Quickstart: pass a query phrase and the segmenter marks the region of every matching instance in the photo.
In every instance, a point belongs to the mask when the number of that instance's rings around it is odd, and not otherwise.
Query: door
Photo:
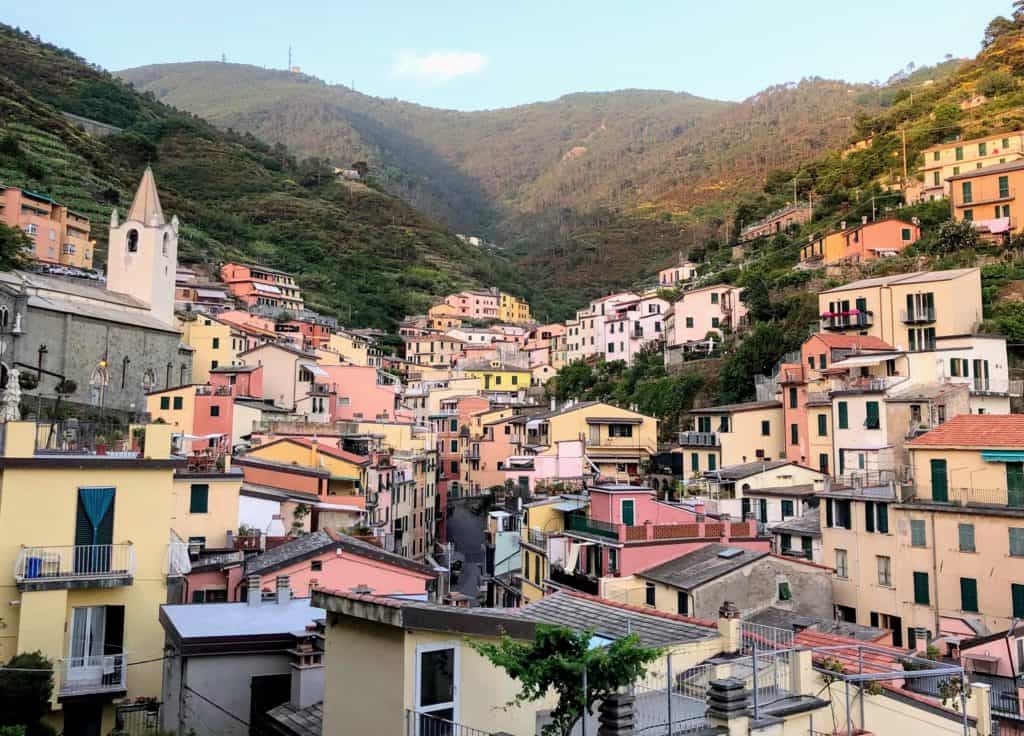
[[[73,608],[72,618],[71,637],[67,667],[67,682],[71,687],[92,685],[97,686],[102,682],[104,666],[106,621],[106,606],[101,606]]]
[[[813,541],[811,537],[805,536],[801,538],[801,547],[805,558],[811,561],[813,557],[812,546]]]
[[[932,500],[940,502],[948,502],[948,487],[947,464],[945,459],[932,459],[930,462],[930,471],[932,490]]]
[[[113,488],[79,488],[78,495],[75,534],[74,569],[77,574],[93,574],[110,572],[113,533],[114,511],[114,497],[115,493]]]
[[[416,736],[432,736],[436,734],[449,732],[448,723],[458,723],[458,696],[459,656],[458,643],[441,643],[420,645],[416,650],[415,696],[416,726]]]
[[[623,499],[621,503],[621,514],[623,526],[633,526],[635,521],[635,501],[632,499]]]
[[[1008,496],[1007,505],[1017,507],[1024,506],[1024,463],[1018,462],[1008,462],[1006,465],[1006,473]]]
[[[762,524],[767,524],[768,520],[767,504],[767,500],[762,498],[763,499],[758,499],[759,511],[759,519]]]

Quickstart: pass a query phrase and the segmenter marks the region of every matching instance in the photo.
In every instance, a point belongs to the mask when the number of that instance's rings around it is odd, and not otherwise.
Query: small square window
[[[323,570],[323,560],[311,560],[311,571],[318,572]]]

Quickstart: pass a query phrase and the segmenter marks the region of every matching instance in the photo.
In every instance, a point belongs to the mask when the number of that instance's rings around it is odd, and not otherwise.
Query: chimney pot
[[[276,577],[276,601],[278,605],[287,605],[290,601],[291,596],[290,579],[288,575],[281,575]]]
[[[840,230],[845,232],[847,223],[844,219],[840,224]]]
[[[259,575],[254,574],[247,577],[247,604],[250,606],[260,606],[262,595],[260,585],[260,579]]]
[[[864,224],[866,225],[868,221],[868,217],[867,215],[863,215],[862,218],[862,224]]]

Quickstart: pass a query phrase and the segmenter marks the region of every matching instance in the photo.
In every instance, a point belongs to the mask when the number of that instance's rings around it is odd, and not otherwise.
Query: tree
[[[769,375],[776,364],[786,353],[799,348],[803,338],[795,331],[786,331],[779,322],[759,323],[751,330],[733,353],[723,360],[719,374],[719,400],[725,404],[746,401],[754,398],[754,375]]]
[[[47,733],[47,727],[40,723],[41,718],[50,711],[50,702],[53,686],[52,663],[38,651],[15,655],[6,663],[7,667],[16,668],[20,671],[6,671],[0,668],[0,726],[25,726],[27,736],[34,736]],[[39,673],[19,670],[38,670]]]
[[[976,248],[978,244],[978,233],[971,222],[964,220],[958,221],[948,220],[940,225],[932,249],[937,254],[950,254]]]
[[[1014,22],[1002,16],[998,16],[989,23],[984,32],[982,43],[982,48],[987,48],[993,44],[999,37],[1015,29]]]
[[[551,690],[558,696],[558,702],[552,713],[552,722],[543,729],[544,736],[568,735],[584,711],[592,714],[594,705],[639,679],[646,673],[647,666],[661,655],[661,650],[642,646],[637,634],[629,634],[604,647],[592,648],[593,632],[537,624],[534,642],[518,641],[506,636],[497,643],[471,642],[473,648],[520,683],[520,691],[508,705],[515,706],[543,699]],[[587,688],[583,689],[583,671],[586,670]]]
[[[19,229],[0,224],[0,270],[5,271],[26,267],[30,261],[27,253],[34,251],[34,245],[32,241],[24,232]]]

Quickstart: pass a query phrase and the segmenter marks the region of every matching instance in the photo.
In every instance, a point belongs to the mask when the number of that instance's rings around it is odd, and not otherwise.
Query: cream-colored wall
[[[909,446],[909,450],[913,467],[917,499],[932,499],[931,472],[931,459],[946,459],[947,483],[950,499],[954,499],[955,489],[984,489],[985,492],[994,491],[1000,494],[999,500],[1005,503],[1007,484],[1005,464],[997,462],[987,462],[983,460],[980,451],[961,449],[928,449]]]
[[[405,734],[405,709],[410,701],[405,695],[405,651],[404,632],[399,629],[357,619],[329,614],[324,659],[326,671],[323,711],[323,734],[353,733],[364,734]],[[365,666],[352,666],[359,661]]]
[[[292,409],[299,393],[304,395],[305,391],[297,390],[298,382],[298,356],[285,350],[271,347],[264,347],[243,357],[247,364],[256,364],[264,367],[263,374],[264,378],[263,387],[264,398],[270,399],[277,406],[288,409]],[[308,383],[302,385],[308,388]]]
[[[315,448],[307,447],[284,440],[279,442],[273,442],[253,448],[247,453],[252,457],[276,462],[324,469],[330,472],[332,478],[353,479],[361,479],[363,472],[361,466],[343,459],[319,451]]]
[[[253,432],[254,424],[260,422],[263,416],[263,412],[256,408],[240,404],[236,402],[233,406],[232,421],[232,435],[231,439],[233,447],[241,442],[243,437],[248,435]]]
[[[230,366],[241,363],[237,359],[238,351],[234,349],[230,327],[211,318],[199,315],[193,321],[178,320],[178,326],[182,331],[182,342],[194,349],[192,374],[194,382],[203,384],[208,383],[212,361],[217,361],[219,367]],[[218,339],[218,348],[213,347],[213,339]]]
[[[581,435],[589,441],[591,425],[587,423],[587,418],[608,418],[641,419],[641,424],[633,426],[633,436],[625,438],[609,438],[607,425],[594,425],[600,427],[600,441],[602,447],[614,448],[615,454],[620,455],[628,449],[644,456],[657,451],[657,419],[606,404],[597,404],[551,417],[548,421],[549,429],[549,447],[540,454],[551,455],[557,454],[556,442],[578,440]],[[595,459],[600,455],[595,454],[591,457]]]
[[[730,414],[730,431],[726,433],[719,432],[721,447],[721,463],[725,466],[755,461],[759,459],[757,451],[762,450],[765,458],[773,460],[785,459],[785,445],[787,433],[784,427],[783,411],[781,407],[735,412]],[[762,421],[770,421],[770,434],[766,436],[762,434],[761,425]],[[711,431],[718,431],[720,415],[712,417]]]
[[[807,464],[816,469],[819,469],[819,456],[823,454],[827,456],[829,472],[834,472],[834,455],[832,438],[834,431],[831,406],[812,406],[807,408],[807,425],[805,429],[808,439],[808,453]],[[818,415],[825,415],[826,421],[827,435],[821,436],[818,432]]]
[[[227,546],[227,531],[237,531],[239,514],[239,493],[242,480],[241,476],[228,476],[221,479],[215,477],[195,479],[175,478],[173,486],[174,490],[174,500],[171,521],[172,527],[182,540],[187,540],[191,537],[205,537],[207,547],[222,548]],[[204,484],[208,486],[208,513],[190,513],[191,487],[196,484]]]

